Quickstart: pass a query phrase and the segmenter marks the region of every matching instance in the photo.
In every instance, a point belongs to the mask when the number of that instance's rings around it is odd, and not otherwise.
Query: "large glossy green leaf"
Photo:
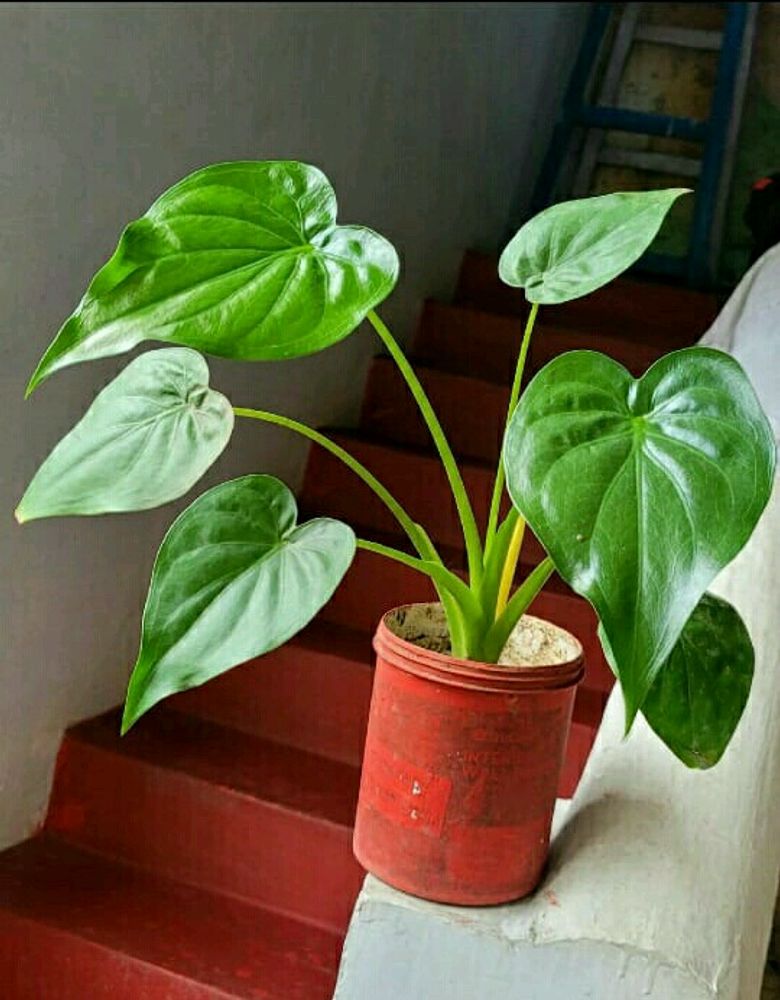
[[[296,502],[290,490],[279,480],[267,475],[250,475],[221,484],[205,493],[181,514],[168,531],[157,556],[143,618],[141,646],[128,690],[123,721],[124,732],[147,710],[166,696],[201,684],[240,663],[278,647],[306,625],[331,596],[353,559],[356,543],[352,530],[344,523],[321,517],[296,526]]]
[[[676,188],[654,191],[618,193],[559,203],[541,212],[522,227],[503,251],[499,264],[499,275],[506,284],[524,288],[528,301],[543,304],[562,303],[585,295],[606,284],[634,264],[651,244],[673,202],[689,190]]]
[[[716,764],[724,753],[746,706],[753,675],[754,651],[747,629],[736,610],[728,602],[706,593],[686,624],[669,658],[659,672],[642,707],[642,712],[655,732],[680,760],[690,768],[706,769]]]
[[[325,175],[313,166],[293,161],[222,163],[199,170],[164,193],[141,219],[128,225],[113,256],[95,276],[78,308],[62,327],[30,381],[28,392],[55,370],[74,363],[127,351],[141,341],[151,339],[183,344],[214,355],[251,360],[274,360],[314,353],[342,339],[391,291],[398,274],[398,258],[392,246],[378,234],[360,226],[336,226],[336,197]]]
[[[638,381],[609,357],[586,351],[570,352],[552,361],[530,383],[511,422],[505,445],[505,465],[510,495],[554,561],[559,573],[594,605],[610,643],[626,699],[629,725],[699,600],[716,573],[732,559],[747,541],[771,493],[776,441],[742,367],[727,354],[704,348],[689,348],[662,358]]]
[[[97,397],[81,421],[60,441],[35,475],[15,512],[19,522],[58,515],[82,515],[141,510],[164,504],[186,493],[214,462],[229,441],[235,419],[227,397],[209,387],[209,372],[206,362],[197,352],[184,348],[170,348],[146,353],[130,363]]]

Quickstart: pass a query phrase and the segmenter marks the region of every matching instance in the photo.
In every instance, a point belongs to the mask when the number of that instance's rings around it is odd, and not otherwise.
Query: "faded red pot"
[[[441,655],[400,638],[392,629],[413,605],[386,614],[374,638],[377,660],[354,837],[354,853],[363,866],[384,881],[411,894],[436,901],[464,905],[481,905],[512,901],[530,893],[539,882],[546,861],[554,803],[566,745],[576,687],[583,674],[582,648],[576,639],[561,630],[570,658],[551,666],[496,666]]]

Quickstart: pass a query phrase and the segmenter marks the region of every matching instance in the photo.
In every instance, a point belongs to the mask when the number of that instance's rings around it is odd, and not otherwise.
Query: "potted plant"
[[[177,345],[146,352],[129,363],[44,461],[19,504],[17,519],[144,510],[186,494],[226,447],[236,417],[277,424],[330,449],[385,502],[409,540],[410,551],[358,538],[346,524],[322,517],[299,524],[293,495],[271,475],[248,475],[205,491],[174,521],[157,554],[124,712],[123,733],[157,702],[281,645],[309,622],[334,592],[359,546],[430,576],[440,603],[390,610],[376,631],[377,668],[355,836],[356,853],[366,867],[403,889],[445,902],[484,903],[514,899],[532,890],[541,875],[582,652],[576,638],[524,613],[554,569],[594,606],[602,642],[625,696],[627,732],[639,711],[687,767],[711,767],[725,750],[746,703],[754,664],[750,639],[734,608],[705,592],[712,579],[745,545],[770,495],[775,457],[774,437],[744,372],[730,356],[700,347],[673,352],[635,380],[617,362],[587,350],[561,355],[539,372],[520,396],[524,365],[538,308],[588,294],[631,266],[650,244],[680,190],[616,194],[556,205],[528,222],[507,246],[498,267],[503,281],[524,289],[531,308],[519,345],[506,434],[487,525],[481,533],[446,436],[405,354],[374,309],[396,284],[399,263],[392,245],[368,228],[337,225],[335,195],[323,173],[310,165],[283,161],[224,163],[202,169],[173,186],[129,227],[42,358],[27,393],[56,371],[77,362],[118,354],[150,339]],[[282,360],[321,350],[351,333],[367,318],[409,385],[441,457],[462,524],[467,566],[466,579],[445,565],[432,539],[375,476],[336,443],[290,417],[233,404],[210,385],[204,353],[245,360]],[[548,554],[513,591],[515,572],[526,523]],[[500,513],[505,480],[513,504],[502,520]]]

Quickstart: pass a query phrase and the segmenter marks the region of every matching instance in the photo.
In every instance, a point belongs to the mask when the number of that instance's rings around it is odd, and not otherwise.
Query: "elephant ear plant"
[[[504,445],[486,529],[481,533],[446,436],[409,361],[374,308],[393,290],[400,266],[392,245],[369,228],[336,223],[336,197],[324,174],[308,164],[281,161],[224,163],[204,168],[174,185],[129,227],[42,358],[27,391],[73,363],[119,354],[149,339],[171,345],[145,353],[129,363],[45,460],[20,502],[17,519],[143,510],[166,503],[188,492],[229,443],[235,417],[275,424],[305,437],[335,454],[380,497],[397,519],[415,553],[356,538],[350,526],[323,517],[300,523],[290,489],[271,475],[247,475],[205,491],[173,522],[158,552],[144,613],[140,649],[126,698],[123,731],[160,700],[281,645],[309,622],[335,591],[359,547],[399,561],[431,578],[446,613],[454,656],[495,664],[512,630],[554,569],[594,606],[600,620],[601,642],[624,691],[628,728],[640,709],[663,741],[689,767],[709,767],[720,758],[741,716],[752,680],[753,654],[749,636],[734,608],[705,592],[716,574],[744,547],[771,493],[776,444],[743,369],[728,355],[698,347],[673,352],[637,380],[606,356],[585,350],[562,354],[539,372],[519,398],[523,371],[538,307],[565,302],[598,289],[634,263],[648,247],[680,190],[616,194],[555,205],[523,226],[500,259],[500,278],[524,290],[531,310],[521,335]],[[291,417],[236,405],[211,386],[203,353],[248,361],[279,361],[318,352],[352,333],[366,318],[402,373],[424,417],[445,469],[462,524],[468,572],[465,579],[446,567],[429,536],[371,472],[334,442]],[[536,534],[549,555],[512,591],[525,524]],[[513,505],[500,519],[505,480]]]

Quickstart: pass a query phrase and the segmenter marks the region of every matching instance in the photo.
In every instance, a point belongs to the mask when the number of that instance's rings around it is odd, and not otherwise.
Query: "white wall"
[[[37,464],[126,359],[114,359],[61,372],[23,404],[23,387],[33,365],[130,218],[142,213],[156,195],[184,173],[212,161],[235,158],[301,158],[321,165],[337,187],[344,219],[369,224],[392,239],[402,254],[405,276],[385,313],[407,332],[425,295],[448,295],[464,248],[492,245],[500,238],[514,196],[530,186],[560,97],[587,5],[559,3],[260,3],[138,4],[0,4],[0,303],[0,383],[4,419],[0,443],[0,845],[23,837],[43,814],[54,755],[64,726],[119,702],[134,657],[139,615],[153,554],[172,511],[113,518],[34,523],[20,530],[12,520],[13,508]],[[277,366],[214,364],[218,382],[236,402],[288,411],[315,424],[350,420],[356,411],[368,359],[377,346],[364,332],[317,358]],[[281,432],[241,427],[215,476],[266,469],[297,483],[306,449]]]

